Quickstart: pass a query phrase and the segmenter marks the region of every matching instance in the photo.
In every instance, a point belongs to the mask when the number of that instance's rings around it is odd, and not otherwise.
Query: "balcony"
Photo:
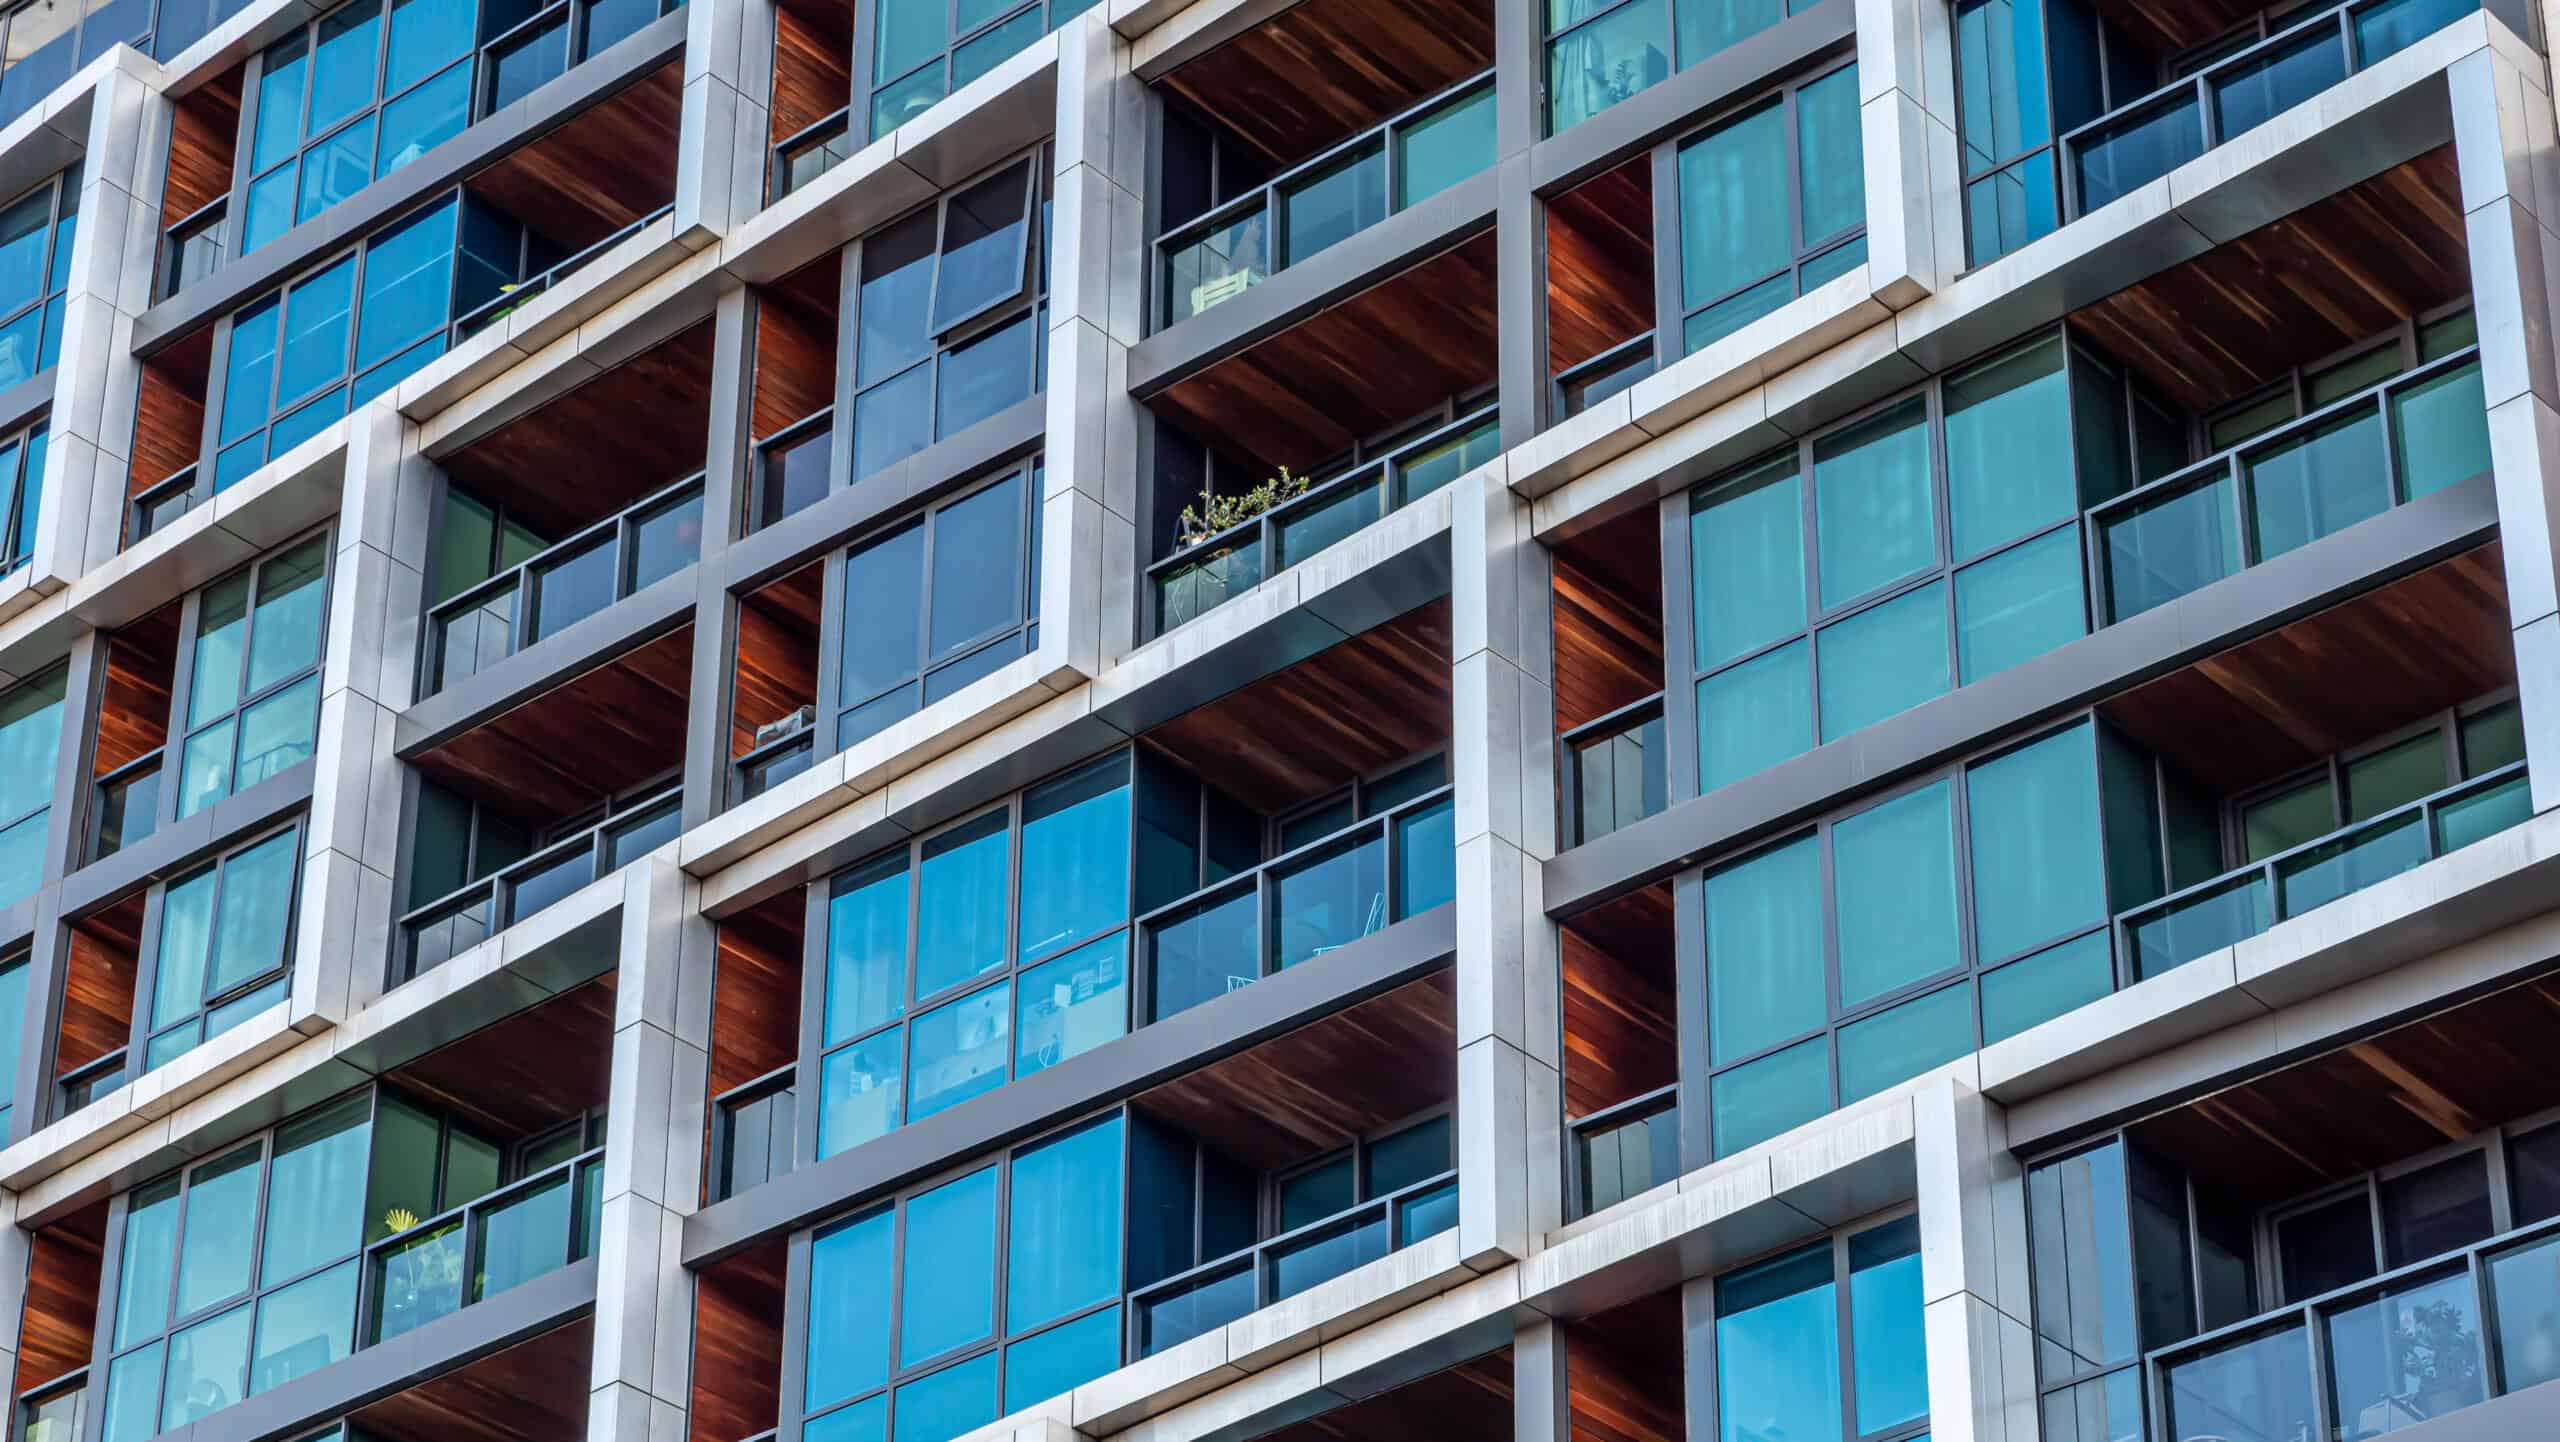
[[[740,597],[731,697],[728,798],[732,805],[749,800],[808,769],[820,755],[818,706],[819,661],[823,623],[823,561],[817,561]]]
[[[423,974],[495,933],[524,920],[676,837],[680,821],[680,792],[673,788],[632,804],[626,812],[547,845],[543,849],[404,915],[398,925],[404,946],[401,980]]]
[[[1657,884],[1571,917],[1560,928],[1568,1212],[1575,1217],[1597,1212],[1681,1174],[1678,1103],[1679,1056],[1672,904],[1669,886]]]
[[[604,1152],[600,1146],[374,1242],[367,1248],[363,1273],[368,1306],[363,1330],[367,1346],[383,1343],[544,1274],[594,1254],[601,1220]]]
[[[104,1198],[62,1220],[28,1234],[25,1302],[11,1384],[20,1442],[79,1442],[87,1403],[89,1364],[94,1345],[108,1204]]]
[[[1357,1401],[1334,1400],[1314,1415],[1262,1435],[1261,1442],[1393,1442],[1397,1439],[1464,1438],[1471,1442],[1511,1442],[1517,1425],[1512,1402],[1515,1375],[1509,1345],[1379,1392],[1362,1393]],[[1604,1422],[1623,1425],[1623,1415],[1585,1415],[1577,1409],[1575,1436],[1616,1436],[1627,1442],[1676,1442],[1678,1432],[1585,1432],[1586,1427]]]
[[[342,1431],[324,1431],[303,1442],[449,1442],[461,1417],[477,1442],[582,1442],[588,1435],[587,1383],[594,1359],[594,1321],[585,1315],[500,1350],[442,1371],[412,1379],[402,1389],[350,1413]]]
[[[498,323],[576,273],[626,239],[640,232],[656,221],[673,213],[671,202],[627,222],[557,262],[519,282],[503,287],[499,293],[456,317],[450,324],[447,349],[456,347]]]
[[[804,894],[793,889],[720,923],[715,957],[708,1087],[712,1115],[709,1159],[704,1184],[705,1203],[721,1200],[794,1170],[799,1150],[797,1071],[806,907]]]
[[[1550,558],[1556,729],[1560,745],[1559,788],[1562,845],[1579,846],[1664,809],[1668,802],[1668,738],[1665,730],[1662,577],[1658,515],[1650,508],[1641,508],[1554,548]]]

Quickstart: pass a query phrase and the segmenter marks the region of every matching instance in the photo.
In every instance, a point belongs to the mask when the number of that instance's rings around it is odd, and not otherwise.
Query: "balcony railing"
[[[492,326],[618,244],[674,210],[671,202],[624,226],[530,278],[510,286],[451,321],[449,345],[456,346]]]
[[[2554,1217],[2154,1351],[2145,1358],[2152,1398],[2153,1436],[2161,1442],[2222,1437],[2368,1438],[2414,1425],[2560,1376],[2552,1354],[2551,1279],[2560,1265],[2560,1219]]]
[[[795,1062],[721,1094],[713,1100],[714,1130],[709,1202],[722,1200],[793,1170],[797,1098],[793,1084],[797,1069]]]
[[[2068,132],[2062,140],[2067,220],[2085,214],[2146,185],[2480,7],[2479,0],[2355,0],[2302,21],[2232,56]]]
[[[1493,71],[1485,71],[1291,168],[1271,181],[1167,232],[1156,241],[1160,326],[1169,326],[1221,304],[1281,271],[1490,166],[1494,158]]]
[[[1577,1217],[1596,1213],[1680,1175],[1676,1082],[1569,1122],[1569,1192]]]
[[[753,529],[762,529],[826,497],[831,481],[832,406],[795,421],[756,443],[753,465],[754,484]]]
[[[2101,624],[2121,621],[2409,500],[2488,470],[2489,450],[2477,347],[2466,347],[2091,508],[2087,513]]]
[[[377,1345],[594,1253],[601,1209],[603,1149],[599,1147],[375,1242],[367,1248],[364,1275],[367,1297],[363,1334],[367,1345]]]
[[[1456,1226],[1458,1174],[1451,1170],[1134,1291],[1128,1297],[1129,1343],[1133,1357],[1150,1356]]]
[[[19,1398],[19,1427],[15,1434],[20,1442],[79,1442],[85,1410],[87,1367],[81,1367],[26,1391]]]
[[[220,196],[164,229],[160,252],[159,299],[172,297],[220,267],[227,256],[227,216],[228,194]]]
[[[1151,566],[1148,572],[1159,634],[1200,616],[1388,514],[1440,488],[1491,456],[1500,443],[1497,413],[1487,407],[1317,485],[1284,504],[1182,548]]]
[[[1332,950],[1452,899],[1454,892],[1454,820],[1451,788],[1444,787],[1300,847],[1140,918],[1148,998],[1143,1020],[1155,1022]]]
[[[432,695],[692,564],[700,552],[703,475],[697,474],[587,528],[435,606],[429,613],[422,695]]]
[[[110,1094],[128,1080],[127,1048],[119,1047],[58,1077],[56,1083],[60,1093],[59,1116],[68,1116],[104,1096]]]
[[[1667,806],[1666,741],[1663,697],[1658,693],[1568,731],[1560,738],[1568,758],[1563,773],[1563,808],[1570,845],[1580,845],[1662,810]]]
[[[813,719],[797,729],[759,744],[732,762],[732,784],[730,793],[733,803],[753,799],[786,780],[807,770],[816,758],[816,725]]]
[[[853,153],[856,146],[849,133],[850,107],[836,111],[773,145],[769,171],[769,203],[779,201],[833,169]]]
[[[130,502],[126,545],[135,544],[188,512],[192,505],[198,470],[196,464],[190,464],[132,498]]]
[[[2295,917],[2530,819],[2533,809],[2525,763],[2520,760],[2117,916],[2118,952],[2130,968],[2129,982],[2145,979],[2260,933],[2278,921]]]
[[[94,781],[95,797],[90,810],[90,833],[86,857],[94,862],[154,833],[159,819],[159,793],[165,749],[156,749],[121,766]]]
[[[523,920],[675,837],[680,829],[680,788],[672,788],[647,802],[560,841],[407,914],[401,921],[400,982],[423,974],[496,932]]]
[[[1581,413],[1592,405],[1629,388],[1654,374],[1657,361],[1653,332],[1647,331],[1557,373],[1553,380],[1553,413],[1558,420]]]

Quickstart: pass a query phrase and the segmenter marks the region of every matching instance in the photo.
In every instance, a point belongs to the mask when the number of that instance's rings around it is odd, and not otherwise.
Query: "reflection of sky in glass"
[[[1922,1302],[1918,1223],[1915,1214],[1850,1238],[1851,1352],[1857,1432],[1867,1434],[1924,1416],[1929,1406],[1922,1329]]]
[[[1716,1361],[1721,1442],[1807,1442],[1841,1436],[1837,1319],[1830,1250],[1827,1243],[1720,1278],[1717,1284]]]

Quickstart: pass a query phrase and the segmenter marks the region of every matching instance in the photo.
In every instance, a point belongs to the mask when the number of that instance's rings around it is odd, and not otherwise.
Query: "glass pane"
[[[1868,420],[1814,442],[1814,484],[1821,606],[1826,610],[1870,593],[1933,563],[1938,555],[1924,402],[1916,397]]]
[[[1357,1175],[1355,1158],[1347,1151],[1325,1162],[1287,1176],[1275,1184],[1278,1214],[1276,1231],[1284,1233],[1313,1224],[1354,1206],[1357,1200]]]
[[[1023,482],[1018,474],[940,509],[933,517],[933,565],[928,659],[942,660],[974,641],[1020,620],[1020,603],[1013,586],[1002,581],[1015,573],[1022,550]]]
[[[2347,60],[2341,39],[2331,27],[2316,26],[2307,37],[2232,69],[2218,72],[2209,83],[2214,99],[2216,135],[2224,141],[2237,137],[2344,79]]]
[[[941,246],[941,262],[932,311],[932,329],[938,332],[1023,289],[1026,273],[1028,161],[1008,168],[951,200],[946,209]]]
[[[1857,66],[1853,63],[1801,87],[1796,96],[1801,192],[1801,234],[1806,248],[1866,223],[1861,132],[1858,104]]]
[[[2455,850],[2503,830],[2519,825],[2532,816],[2529,778],[2519,774],[2491,788],[2441,804],[2435,811],[2435,838],[2438,854]]]
[[[1848,1243],[1851,1345],[1854,1387],[1854,1421],[1860,1434],[1869,1434],[1926,1416],[1928,1408],[1926,1368],[1922,1334],[1922,1289],[1918,1217],[1909,1216],[1851,1237]]]
[[[2071,421],[2062,339],[2053,336],[1947,380],[1945,391],[1947,468],[1954,553],[1962,558],[2064,519],[2076,509]]]
[[[1454,799],[1448,799],[1400,817],[1394,822],[1397,877],[1393,919],[1400,920],[1455,900]]]
[[[168,1344],[168,1374],[163,1389],[160,1427],[164,1432],[208,1416],[242,1399],[251,1337],[252,1309],[243,1305],[173,1335]]]
[[[1823,629],[1816,637],[1822,735],[1825,740],[1837,738],[1935,697],[1948,689],[1946,582],[1935,581]]]
[[[1387,1216],[1373,1209],[1339,1225],[1325,1228],[1269,1252],[1273,1300],[1288,1298],[1386,1255],[1391,1249]]]
[[[2519,705],[2510,700],[2461,718],[2458,724],[2462,755],[2462,775],[2468,779],[2526,759]]]
[[[1128,1029],[1128,1000],[1126,992],[1126,936],[1113,936],[1023,972],[1019,978],[1015,1029],[1016,1075],[1027,1075],[1123,1035]]]
[[[314,675],[245,709],[241,715],[239,754],[230,789],[242,790],[309,758],[313,753],[317,717],[319,676]]]
[[[1166,325],[1186,319],[1238,295],[1267,278],[1272,268],[1268,256],[1268,211],[1260,205],[1198,234],[1197,238],[1166,255],[1165,287]]]
[[[1840,1028],[1839,1036],[1840,1105],[1845,1105],[1898,1084],[1973,1050],[1973,994],[1971,984],[1960,982]]]
[[[1159,1020],[1252,983],[1260,974],[1257,919],[1258,895],[1249,888],[1159,926],[1149,933],[1151,1020]]]
[[[1282,249],[1276,265],[1293,265],[1379,221],[1386,211],[1384,149],[1373,146],[1288,185],[1279,195]]]
[[[1009,1414],[1065,1393],[1120,1366],[1120,1309],[1114,1306],[1014,1344],[1006,1349],[1004,1411]]]
[[[803,1442],[887,1442],[887,1395],[882,1395],[808,1421],[802,1433]]]
[[[468,0],[393,0],[389,28],[389,47],[384,86],[386,94],[397,94],[471,50],[475,13]]]
[[[2443,788],[2449,781],[2445,737],[2432,728],[2425,733],[2346,764],[2346,819],[2351,823],[2363,821]]]
[[[2227,1345],[2166,1368],[2165,1392],[2171,1432],[2184,1437],[2216,1436],[2231,1442],[2291,1442],[2314,1435],[2314,1410],[2305,1332],[2299,1325]]]
[[[1017,1152],[1013,1158],[1008,1205],[1005,1319],[1008,1330],[1022,1331],[1116,1295],[1121,1290],[1122,1173],[1122,1124],[1114,1118]]]
[[[1714,1282],[1717,1409],[1721,1442],[1757,1442],[1770,1437],[1829,1439],[1843,1434],[1838,1322],[1830,1245],[1824,1243],[1719,1278]]]
[[[926,842],[919,871],[916,929],[915,995],[924,998],[1006,964],[1005,922],[1009,853],[1008,816],[1000,809]]]
[[[2485,419],[2485,393],[2477,361],[2400,388],[2392,394],[2393,456],[2399,474],[2401,499],[2414,499],[2490,470],[2489,442]]]
[[[266,1286],[298,1275],[332,1258],[354,1254],[363,1235],[366,1172],[370,1154],[370,1099],[359,1095],[281,1129],[276,1138],[276,1156],[268,1175],[261,1280]],[[352,1292],[346,1312],[352,1313]]]
[[[1548,42],[1548,131],[1553,136],[1667,78],[1672,71],[1665,0],[1631,0],[1598,20]],[[1559,0],[1573,19],[1603,9],[1603,0]]]
[[[135,1191],[129,1203],[122,1242],[122,1261],[118,1273],[114,1344],[119,1350],[160,1332],[169,1318],[170,1268],[177,1238],[180,1182],[175,1175]]]
[[[1038,39],[1044,32],[1044,23],[1039,6],[1033,5],[1001,24],[974,37],[956,48],[951,57],[950,86],[955,90],[985,74]]]
[[[1037,343],[1040,339],[1034,319],[1045,312],[1025,311],[1019,317],[946,352],[939,363],[936,380],[935,436],[950,437],[1026,398],[1036,391]]]
[[[1372,838],[1274,873],[1276,912],[1271,944],[1274,969],[1284,969],[1323,954],[1382,928],[1386,921],[1385,860],[1383,844],[1372,834]]]
[[[1967,150],[1966,170],[2014,154],[2052,138],[2046,110],[2044,7],[2032,0],[1966,0],[1955,13],[1959,116]],[[1989,258],[1977,253],[1976,265]]]
[[[358,1262],[352,1258],[336,1267],[269,1294],[259,1304],[248,1378],[249,1393],[263,1392],[349,1356],[357,1300]]]
[[[1952,781],[1942,780],[1838,822],[1834,827],[1833,904],[1838,923],[1839,1006],[1848,1008],[1961,964],[1957,934]]]
[[[1827,1014],[1819,838],[1809,836],[1709,874],[1705,882],[1708,1014],[1712,1059],[1719,1063],[1745,1056],[1819,1025]]]
[[[1490,167],[1495,153],[1495,91],[1488,84],[1404,125],[1397,133],[1397,209],[1408,207]]]
[[[1969,254],[1973,265],[1981,266],[2055,229],[2059,222],[2059,207],[2055,189],[2053,155],[2042,151],[1966,186],[1966,220]],[[2037,7],[2023,3],[2015,8],[2024,15]]]
[[[1967,769],[1966,778],[1977,960],[1996,961],[2048,938],[2094,924],[2106,917],[2107,905],[2091,730],[2077,725]]]
[[[481,1228],[479,1268],[473,1280],[473,1299],[493,1296],[565,1265],[569,1259],[573,1192],[570,1174],[565,1172],[493,1206],[477,1220]]]
[[[268,49],[260,82],[251,157],[251,169],[261,171],[295,153],[303,133],[301,122],[303,93],[310,69],[306,42],[297,34],[293,39]]]
[[[249,574],[243,573],[206,590],[199,604],[199,618],[190,671],[189,727],[199,726],[232,710],[241,694],[240,671],[248,629]]]
[[[1794,277],[1783,274],[1691,313],[1683,323],[1683,354],[1694,353],[1773,312],[1795,297],[1798,289]],[[1624,382],[1611,390],[1620,389],[1649,374],[1650,358],[1646,358],[1646,369],[1629,372]],[[1588,395],[1585,402],[1604,397]]]
[[[2134,980],[2145,979],[2264,931],[2272,922],[2271,900],[2264,875],[2253,872],[2150,913],[2131,927]]]
[[[180,1246],[173,1316],[186,1316],[246,1290],[250,1284],[261,1176],[262,1145],[252,1143],[196,1168],[189,1178],[184,1234]]]
[[[923,449],[930,439],[932,368],[921,366],[863,393],[856,399],[854,414],[853,478],[857,481]]]
[[[1782,97],[1774,97],[1680,148],[1677,161],[1681,215],[1683,306],[1696,308],[1787,267],[1795,255],[1791,232],[1786,118]],[[1805,218],[1837,208],[1836,198],[1818,201],[1808,193]]]
[[[366,370],[443,326],[450,310],[454,248],[454,207],[445,204],[427,212],[372,242],[367,249],[355,365]]]
[[[215,926],[215,942],[205,984],[206,993],[213,996],[285,964],[285,940],[291,924],[291,902],[300,832],[289,828],[231,857],[223,863],[221,895]]]
[[[2161,177],[2203,152],[2200,107],[2190,91],[2163,104],[2109,125],[2082,140],[2076,148],[2079,212],[2084,215]]]
[[[1827,1037],[1816,1038],[1713,1077],[1709,1087],[1715,1155],[1729,1156],[1832,1110],[1829,1070],[1830,1049]]]
[[[2325,775],[2242,808],[2241,818],[2244,848],[2248,861],[2257,861],[2329,833],[2337,825],[2330,786]]]
[[[471,70],[466,66],[456,66],[407,94],[384,105],[380,115],[380,138],[373,164],[376,180],[411,162],[462,131],[468,124]],[[420,4],[448,5],[451,0],[419,0]],[[395,43],[401,14],[394,10]],[[461,12],[467,29],[470,11],[466,8]]]
[[[892,1442],[946,1442],[996,1418],[997,1357],[991,1352],[901,1386],[896,1393]]]
[[[516,102],[564,72],[567,64],[567,27],[565,17],[515,39],[506,48],[488,51],[489,109],[492,113]]]
[[[2110,513],[2101,524],[2110,618],[2118,622],[2187,594],[2241,569],[2240,546],[2233,509],[2232,480],[2221,473],[2207,484]]]
[[[1141,1355],[1151,1355],[1235,1320],[1254,1309],[1254,1272],[1249,1267],[1184,1286],[1173,1293],[1144,1301],[1138,1322]]]
[[[46,678],[0,695],[0,822],[12,821],[49,802],[59,748],[67,674],[58,670]]]
[[[2301,853],[2278,865],[2279,915],[2295,916],[2422,864],[2430,858],[2429,836],[2420,816],[2415,811]]]
[[[2081,548],[2078,528],[2062,528],[1958,571],[1955,582],[1959,683],[1964,685],[2059,647],[2086,634],[2085,606],[2081,582]]]
[[[2496,1322],[2496,1349],[2501,1391],[2512,1392],[2560,1378],[2560,1237],[2547,1237],[2487,1259],[2486,1267]]]
[[[903,855],[837,880],[829,904],[824,1043],[830,1045],[873,1028],[898,1015],[903,1002],[908,887]]]
[[[1799,754],[1812,744],[1811,646],[1800,640],[1698,682],[1699,758],[1702,792],[1709,792]]]
[[[2488,1237],[2496,1230],[2491,1205],[2486,1153],[2475,1151],[2379,1182],[2386,1268],[2397,1268],[2463,1248]]]
[[[2381,439],[2379,412],[2360,406],[2353,411],[2249,456],[2244,463],[2255,525],[2258,558],[2269,559],[2387,509],[2392,501],[2390,476]]]
[[[2468,1274],[2458,1273],[2426,1281],[2400,1284],[2382,1296],[2327,1317],[2328,1387],[2341,1435],[2363,1439],[2398,1431],[2486,1400],[2477,1301]]]
[[[2370,1276],[2376,1271],[2372,1204],[2360,1188],[2344,1197],[2280,1219],[2274,1223],[2284,1300],[2289,1303],[2315,1297]]]
[[[294,216],[296,225],[308,220],[361,191],[373,179],[376,118],[369,115],[309,149],[302,159]]]
[[[285,296],[276,396],[280,404],[297,400],[342,377],[347,371],[347,336],[353,297],[354,262],[352,257],[297,285]]]
[[[702,531],[702,500],[699,492],[633,521],[629,587],[634,593],[689,566],[698,558]]]
[[[828,1055],[822,1065],[818,1155],[824,1158],[880,1136],[900,1125],[901,1055],[903,1028],[889,1031]]]
[[[2092,932],[1988,973],[1981,978],[1982,1038],[1985,1047],[2108,994],[2113,988],[2112,961],[2106,932]]]
[[[2479,7],[2475,0],[2386,0],[2381,4],[2366,7],[2354,14],[2356,51],[2361,66],[2367,68]]]
[[[924,531],[921,522],[904,527],[849,554],[846,565],[846,614],[865,616],[867,624],[845,626],[840,689],[846,701],[865,701],[913,677],[919,667],[920,618],[914,616],[923,595]]]
[[[13,312],[38,300],[45,292],[53,190],[48,186],[0,212],[0,314]]]
[[[370,5],[352,5],[331,13],[319,23],[310,104],[304,134],[319,134],[375,99],[374,83],[380,38],[380,9]]]
[[[1382,513],[1384,470],[1368,470],[1359,479],[1290,512],[1275,523],[1280,567],[1292,566],[1358,531]]]
[[[912,1054],[907,1092],[909,1120],[915,1120],[993,1089],[1005,1082],[1011,1049],[1010,1028],[1012,1000],[1009,986],[1001,983],[919,1015],[912,1026]]]
[[[1703,671],[1800,630],[1804,616],[1802,493],[1791,456],[1776,461],[1732,483],[1700,496],[1693,506],[1690,522],[1693,621],[1697,667]]]
[[[894,1214],[886,1208],[868,1217],[818,1234],[811,1244],[804,1405],[813,1410],[876,1388],[888,1378],[890,1308],[886,1306],[894,1257]]]
[[[904,1267],[900,1286],[900,1365],[914,1365],[991,1334],[994,1323],[996,1169],[991,1166],[913,1198],[905,1206],[905,1255],[935,1259],[933,1265]]]

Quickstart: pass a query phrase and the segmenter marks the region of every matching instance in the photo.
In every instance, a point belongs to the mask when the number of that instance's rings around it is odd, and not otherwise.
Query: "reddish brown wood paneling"
[[[687,624],[419,756],[415,764],[431,779],[522,819],[546,823],[575,813],[608,797],[618,795],[680,765],[689,709],[692,627]]]
[[[1649,160],[1641,157],[1550,201],[1546,207],[1549,373],[1557,373],[1653,328],[1653,220]]]
[[[1681,1317],[1677,1290],[1655,1293],[1566,1327],[1566,1357],[1572,1442],[1678,1442],[1686,1435]]]
[[[671,61],[468,179],[467,185],[569,251],[582,249],[673,200],[681,111],[682,62]]]
[[[821,596],[821,564],[814,563],[741,599],[735,658],[730,751],[732,760],[752,749],[756,730],[814,702],[816,696]]]
[[[1506,1442],[1513,1434],[1513,1381],[1509,1348],[1354,1402],[1344,1404],[1266,1436],[1257,1442]]]
[[[115,633],[108,647],[92,775],[104,775],[162,746],[166,741],[171,708],[180,606],[175,602]]]
[[[804,934],[803,893],[796,889],[719,924],[709,1067],[709,1094],[716,1096],[789,1064],[797,1056]]]
[[[2470,289],[2465,230],[2452,149],[2447,145],[2072,313],[2072,323],[2108,353],[2130,364],[2163,393],[2192,411],[2228,403],[2284,371],[2386,330],[2414,312],[2457,299]]]
[[[851,102],[849,7],[819,4],[806,7],[776,5],[772,103],[768,145],[776,144],[844,108]]]
[[[708,451],[712,324],[705,320],[443,459],[448,476],[483,496],[502,500],[539,533],[557,540],[703,468]]]
[[[103,1200],[54,1225],[36,1231],[31,1237],[29,1268],[14,1388],[16,1396],[89,1363],[98,1309],[106,1204]]]
[[[752,434],[761,440],[833,403],[838,340],[840,255],[831,254],[758,293]]]
[[[1569,1117],[1585,1116],[1677,1080],[1676,993],[1671,909],[1667,889],[1656,887],[1637,892],[1566,924],[1561,931],[1566,1107]]]
[[[384,1442],[577,1442],[585,1437],[588,1408],[587,1385],[592,1359],[593,1321],[583,1318],[461,1368],[419,1382],[353,1414],[353,1420]]]
[[[386,1076],[392,1084],[469,1118],[501,1139],[513,1140],[605,1105],[612,1050],[615,974],[609,973],[431,1051]]]
[[[208,326],[142,365],[137,398],[132,459],[128,470],[127,495],[134,496],[196,462],[201,451],[207,370],[212,328]]]
[[[173,128],[160,224],[165,228],[227,194],[233,181],[235,151],[240,127],[240,99],[246,62],[179,99],[173,107]]]
[[[1304,0],[1168,75],[1162,83],[1280,166],[1293,164],[1493,65],[1493,7],[1488,0]]]
[[[144,897],[138,892],[115,905],[75,922],[70,929],[60,1032],[56,1050],[56,1075],[66,1075],[127,1044],[130,1030]]]
[[[1636,595],[1611,578],[1578,565],[1560,552],[1552,564],[1555,724],[1560,734],[1663,689],[1662,620],[1659,599]]]
[[[697,1274],[688,1442],[736,1442],[777,1425],[785,1276],[785,1249],[779,1239],[729,1258]]]

